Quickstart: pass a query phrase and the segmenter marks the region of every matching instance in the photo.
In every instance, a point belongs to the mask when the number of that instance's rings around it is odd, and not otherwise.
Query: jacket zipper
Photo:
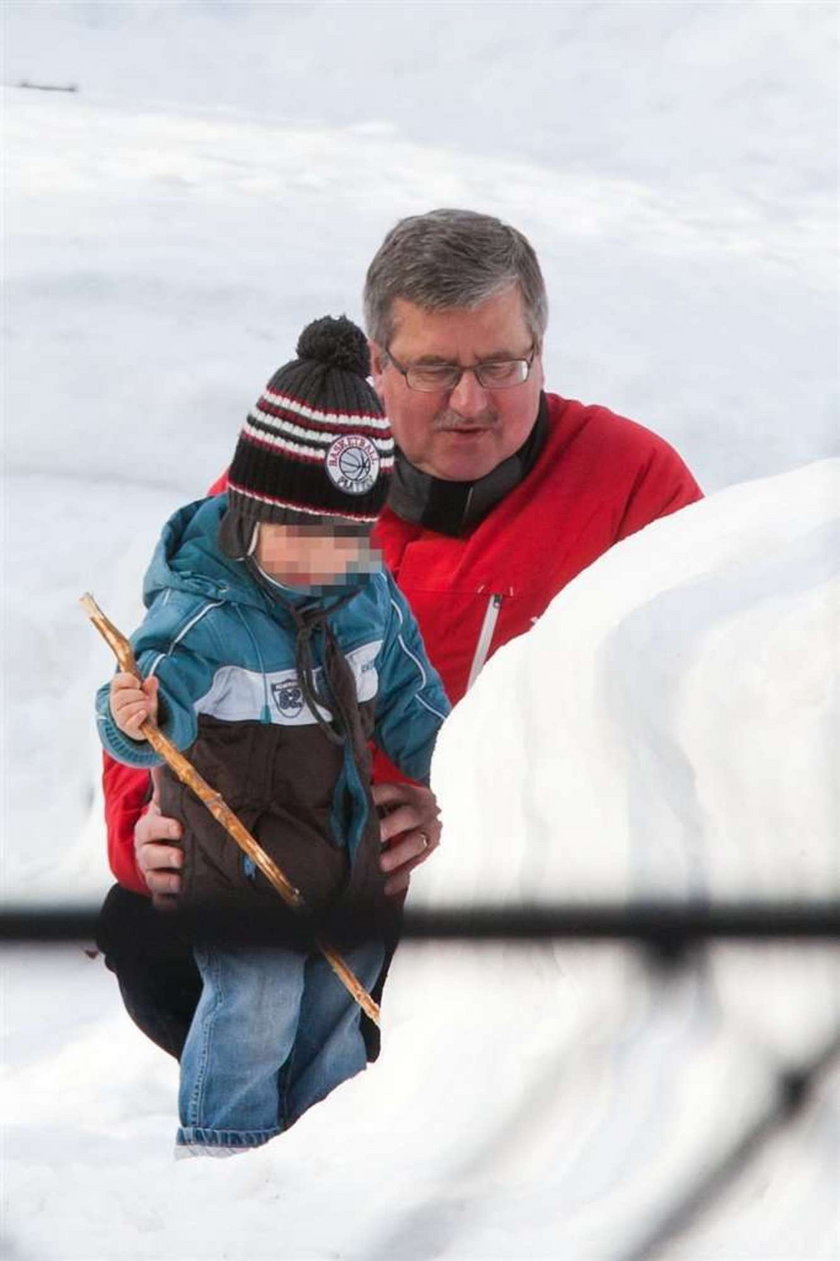
[[[491,645],[503,598],[501,594],[490,595],[487,605],[468,679],[467,690],[471,688],[485,664]]]

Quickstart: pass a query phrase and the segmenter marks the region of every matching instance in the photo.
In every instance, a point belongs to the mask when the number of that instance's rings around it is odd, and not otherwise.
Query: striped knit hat
[[[384,505],[394,461],[394,440],[376,394],[366,378],[371,368],[365,334],[346,317],[317,319],[303,330],[296,348],[297,358],[277,370],[244,423],[228,477],[229,510],[223,522],[220,542],[229,554],[242,554],[242,543],[256,522],[341,526],[367,531]]]

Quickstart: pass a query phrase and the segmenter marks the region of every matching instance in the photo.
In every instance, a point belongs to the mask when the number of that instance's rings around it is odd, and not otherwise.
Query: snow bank
[[[840,885],[836,840],[838,801],[838,543],[840,539],[840,461],[829,460],[777,477],[728,489],[649,527],[615,547],[558,595],[532,632],[498,651],[447,724],[438,742],[433,774],[452,841],[426,876],[437,899],[518,898],[838,896]],[[505,845],[487,847],[487,835],[506,837]]]
[[[120,1257],[191,1261],[196,1256],[426,1261],[431,1258],[628,1258],[660,1220],[776,1106],[779,1071],[816,1053],[840,1023],[837,954],[825,948],[718,946],[683,972],[665,979],[621,946],[404,946],[397,955],[385,1002],[384,1055],[375,1068],[338,1091],[283,1139],[234,1162],[172,1162],[176,1067],[132,1030],[105,970],[80,954],[14,952],[7,960],[10,1000],[6,1143],[11,1241],[28,1261],[104,1261],[118,1236]],[[836,593],[829,546],[837,522],[839,461],[827,461],[778,478],[731,488],[617,546],[560,594],[533,631],[497,654],[444,730],[433,772],[446,819],[445,844],[416,881],[416,901],[667,896],[836,895],[837,869],[830,833],[836,804],[826,762],[836,735]],[[829,1074],[796,1122],[772,1136],[665,1255],[700,1261],[713,1257],[813,1259],[836,1256],[837,1111],[840,1075]]]

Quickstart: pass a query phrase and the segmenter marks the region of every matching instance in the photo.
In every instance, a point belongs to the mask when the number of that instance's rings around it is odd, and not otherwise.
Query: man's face
[[[483,477],[516,451],[526,439],[536,419],[543,376],[540,355],[535,356],[527,381],[505,389],[482,388],[473,373],[464,373],[455,389],[426,393],[409,388],[402,374],[389,360],[386,349],[402,366],[441,363],[469,366],[495,360],[529,358],[534,342],[528,329],[518,285],[473,308],[430,312],[399,297],[393,304],[394,333],[388,347],[371,346],[372,376],[392,428],[395,441],[411,464],[423,471],[446,480],[468,481]]]

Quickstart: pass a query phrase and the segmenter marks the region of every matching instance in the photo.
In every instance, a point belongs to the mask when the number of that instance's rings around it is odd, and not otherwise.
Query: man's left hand
[[[373,799],[377,807],[385,807],[388,811],[380,820],[380,832],[383,849],[380,861],[381,868],[388,876],[384,891],[390,895],[402,894],[408,887],[412,870],[427,859],[440,843],[441,827],[436,799],[431,790],[419,785],[403,782],[375,783],[372,788]]]

